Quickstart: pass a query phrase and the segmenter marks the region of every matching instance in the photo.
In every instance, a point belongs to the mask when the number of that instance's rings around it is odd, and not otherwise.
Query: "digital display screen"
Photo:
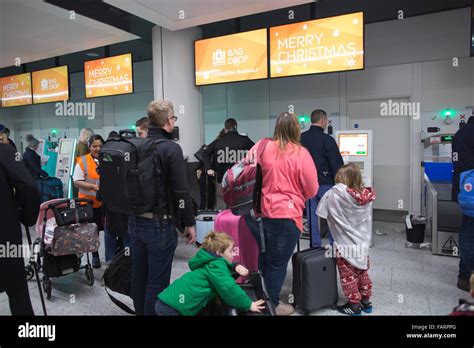
[[[339,134],[339,149],[342,156],[368,156],[368,133],[361,133],[357,134],[353,134]]]
[[[271,78],[310,74],[364,69],[364,16],[363,11],[345,15],[279,26],[270,28],[270,74]]]
[[[256,30],[213,38],[195,41],[195,72],[196,86],[205,85],[267,78],[268,74],[267,61],[268,61],[267,38],[267,29]]]
[[[132,55],[130,53],[122,55],[90,61],[84,62],[84,70],[86,94],[86,98],[90,98],[115,95],[133,93],[133,72]]]
[[[453,136],[449,135],[445,136],[441,136],[441,141],[444,142],[452,142],[453,140]]]
[[[2,107],[7,107],[27,105],[32,104],[31,77],[30,73],[21,74],[0,78],[1,97],[1,101]]]
[[[33,98],[33,103],[35,104],[68,100],[69,96],[68,66],[62,66],[49,69],[32,72]]]
[[[73,154],[73,140],[63,140],[65,141],[61,141],[60,145],[59,154],[62,155],[69,155]]]

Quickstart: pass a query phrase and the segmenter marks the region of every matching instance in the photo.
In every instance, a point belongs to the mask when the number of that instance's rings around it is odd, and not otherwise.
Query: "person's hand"
[[[98,184],[95,184],[94,187],[94,191],[98,192],[99,191],[99,187]]]
[[[199,180],[202,174],[202,170],[196,170],[196,175],[198,180]]]
[[[245,267],[244,266],[239,264],[239,265],[236,266],[235,270],[239,275],[243,276],[247,276],[249,274],[249,270]]]
[[[251,312],[255,312],[260,313],[261,311],[261,310],[265,309],[264,303],[266,302],[263,300],[257,300],[259,301],[252,302],[252,304],[250,310]]]
[[[189,244],[194,244],[196,241],[196,231],[195,226],[190,226],[192,227],[185,227],[184,232],[184,238],[185,236],[188,240],[186,244],[191,245]]]
[[[209,169],[207,172],[208,175],[214,177],[215,175],[215,171],[213,169]]]

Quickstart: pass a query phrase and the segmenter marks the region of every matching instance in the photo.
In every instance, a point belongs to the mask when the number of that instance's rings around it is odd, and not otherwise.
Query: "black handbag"
[[[53,209],[57,225],[60,226],[67,226],[73,224],[83,223],[88,222],[94,222],[93,213],[93,206],[90,204],[77,204],[74,208],[68,207],[58,207]]]

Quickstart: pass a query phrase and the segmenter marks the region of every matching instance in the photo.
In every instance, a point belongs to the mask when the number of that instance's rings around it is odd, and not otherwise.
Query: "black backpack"
[[[110,211],[130,215],[138,215],[149,212],[163,213],[162,209],[166,206],[164,187],[164,178],[156,163],[155,149],[157,144],[167,141],[167,139],[147,139],[135,137],[131,131],[120,131],[120,138],[107,140],[99,152],[100,194]]]
[[[113,303],[129,314],[135,314],[134,310],[129,307],[113,296],[109,293],[108,289],[121,294],[131,297],[131,288],[132,266],[132,258],[130,254],[130,249],[126,248],[114,256],[114,257],[103,274],[103,279],[106,291]]]

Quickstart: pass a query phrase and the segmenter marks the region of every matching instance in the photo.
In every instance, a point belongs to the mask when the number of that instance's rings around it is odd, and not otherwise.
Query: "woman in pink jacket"
[[[265,252],[259,254],[259,267],[262,272],[270,298],[276,306],[277,315],[291,315],[294,310],[293,306],[280,302],[279,296],[286,274],[287,266],[296,246],[303,227],[302,220],[303,210],[307,199],[314,197],[318,189],[317,172],[310,153],[300,144],[300,129],[297,117],[293,114],[285,112],[278,116],[273,137],[268,143],[259,161],[262,171],[263,182],[262,187],[261,209],[263,221]],[[260,237],[258,221],[247,215],[246,220],[262,251],[262,242]],[[249,151],[256,154],[260,141]]]

